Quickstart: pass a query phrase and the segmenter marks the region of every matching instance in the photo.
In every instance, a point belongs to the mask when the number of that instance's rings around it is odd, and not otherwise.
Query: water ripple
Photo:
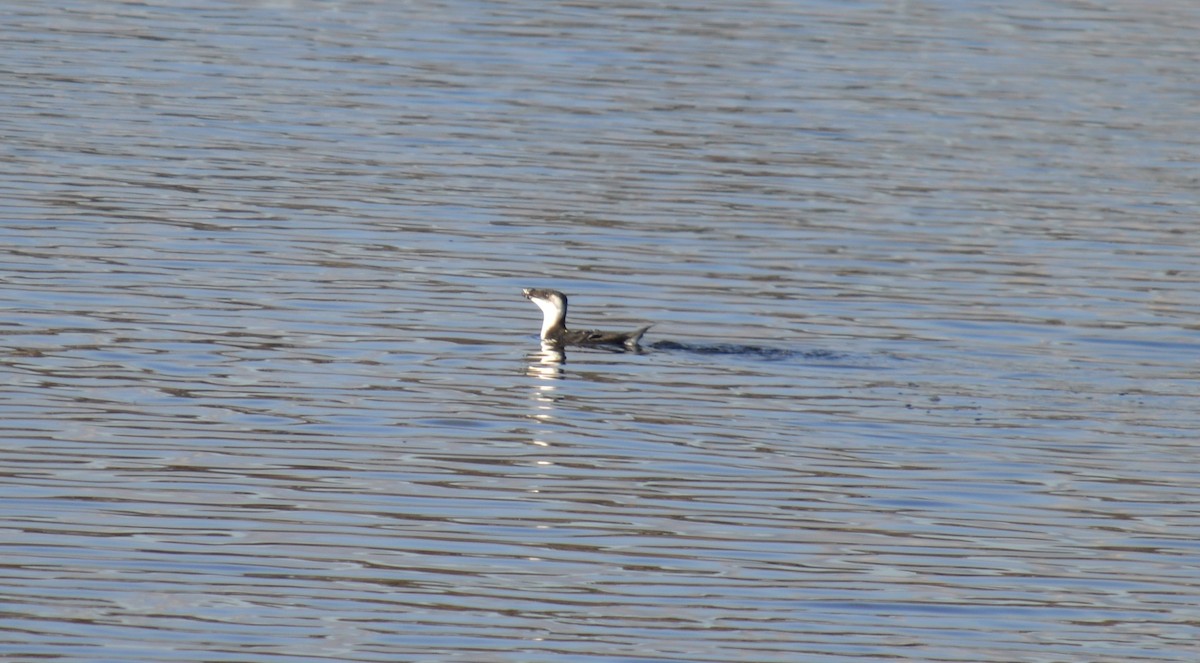
[[[1199,606],[1195,390],[1196,266],[1194,56],[1200,21],[1183,3],[973,3],[565,3],[188,2],[154,4],[14,1],[0,7],[6,89],[0,165],[0,356],[7,388],[0,406],[5,604],[0,659],[92,661],[837,661],[1191,661]],[[579,325],[619,329],[655,322],[643,352],[537,351],[538,312],[519,293],[532,280],[570,292]]]

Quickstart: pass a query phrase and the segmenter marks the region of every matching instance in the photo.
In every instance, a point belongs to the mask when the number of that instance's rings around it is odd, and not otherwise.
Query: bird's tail
[[[634,347],[638,346],[640,340],[644,333],[654,325],[650,324],[642,327],[630,333],[628,337],[625,339],[624,344],[628,347]]]

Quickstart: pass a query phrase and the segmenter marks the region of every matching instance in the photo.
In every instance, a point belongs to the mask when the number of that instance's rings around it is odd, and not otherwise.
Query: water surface
[[[1028,0],[993,9],[946,2],[546,4],[190,1],[145,4],[9,2],[0,12],[6,109],[0,116],[0,354],[3,358],[0,655],[9,660],[108,661],[996,661],[1189,661],[1200,616],[1197,330],[1195,47],[1200,15],[1183,1],[1119,7]],[[575,324],[618,329],[653,322],[644,353],[542,352],[535,336],[541,313],[521,297],[521,287],[555,287],[570,293]]]

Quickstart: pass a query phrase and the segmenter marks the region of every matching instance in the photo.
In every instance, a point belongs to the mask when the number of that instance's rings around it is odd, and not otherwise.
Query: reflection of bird
[[[568,300],[564,294],[556,290],[527,288],[523,291],[525,297],[535,303],[543,312],[544,318],[541,330],[541,339],[546,342],[561,345],[622,345],[629,348],[636,348],[641,337],[651,325],[647,325],[631,332],[613,332],[593,330],[574,331],[566,328],[566,319]]]

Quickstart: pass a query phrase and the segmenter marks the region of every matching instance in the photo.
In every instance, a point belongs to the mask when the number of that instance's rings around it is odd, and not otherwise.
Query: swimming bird
[[[566,326],[566,318],[568,302],[566,295],[556,290],[527,288],[523,290],[525,297],[534,303],[543,311],[544,317],[540,335],[543,342],[561,345],[620,345],[632,349],[637,348],[640,337],[653,325],[647,325],[630,332],[614,332],[594,330],[569,330]]]

